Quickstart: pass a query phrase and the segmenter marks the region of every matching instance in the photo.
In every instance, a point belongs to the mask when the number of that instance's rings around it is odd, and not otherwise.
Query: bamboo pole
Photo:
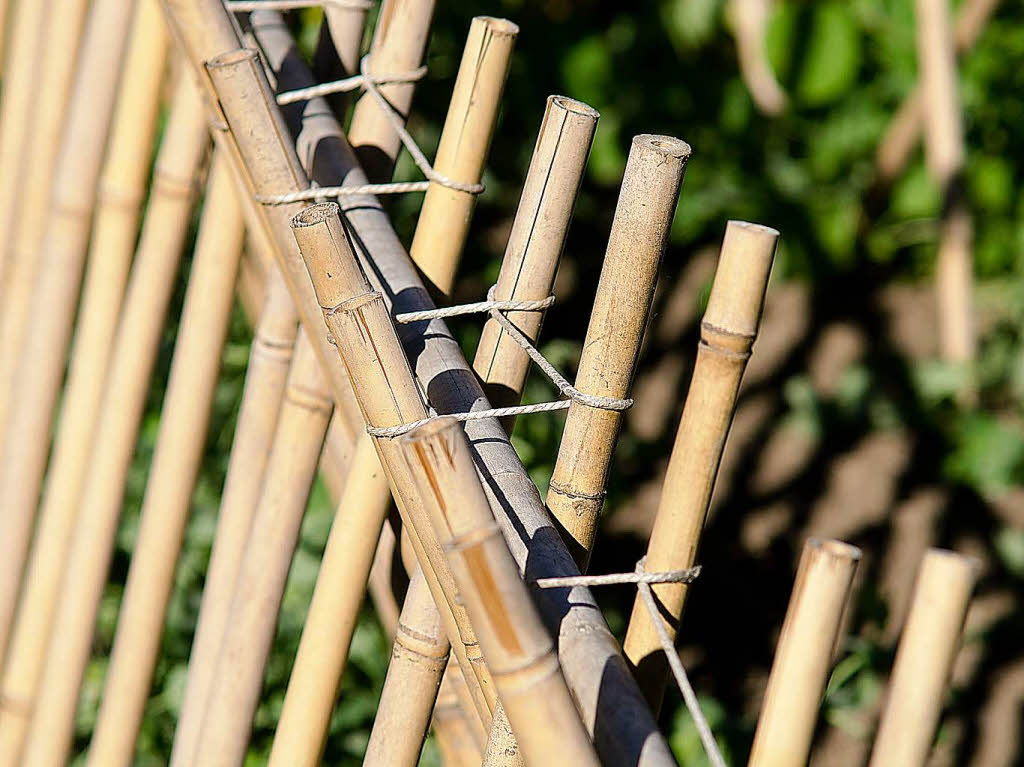
[[[407,599],[401,613],[384,687],[363,763],[364,767],[413,767],[417,764],[450,647],[421,568],[417,567],[412,574]],[[404,684],[398,685],[393,682],[396,677],[402,679]],[[410,703],[408,698],[416,698],[416,702]]]
[[[931,548],[926,554],[919,570],[913,599],[898,649],[880,725],[869,762],[870,767],[920,767],[927,762],[946,695],[945,690],[959,645],[964,621],[979,569],[977,560],[949,551]]]
[[[765,293],[779,235],[774,229],[749,223],[732,221],[727,225],[709,302],[701,326],[701,335],[694,371],[670,459],[644,565],[650,573],[693,567],[744,370],[757,334]],[[623,648],[653,711],[659,711],[668,670],[661,644],[645,605],[636,599]],[[676,635],[687,589],[684,584],[652,584],[653,594],[664,612],[664,624],[671,637]]]
[[[381,5],[366,66],[367,73],[373,75],[401,73],[414,71],[423,61],[436,0],[384,0]],[[401,147],[400,139],[381,107],[372,97],[365,95],[356,102],[349,131],[352,147],[368,178],[376,182],[391,178],[395,160]],[[403,121],[407,118],[414,92],[414,83],[393,83],[379,85],[380,92],[402,117]]]
[[[386,522],[383,526],[376,548],[368,582],[368,592],[379,620],[390,641],[394,641],[400,609],[393,584],[393,568],[397,566],[398,544],[392,524]]]
[[[494,292],[495,300],[539,300],[550,296],[598,120],[598,112],[585,104],[559,95],[549,98]],[[492,317],[487,319],[476,350],[473,366],[490,401],[498,408],[518,404],[531,363],[527,354]],[[508,312],[506,317],[531,341],[537,340],[544,316],[542,312]],[[511,434],[514,417],[503,421],[506,431]]]
[[[164,617],[202,455],[232,301],[235,277],[243,240],[243,227],[232,170],[221,155],[213,162],[163,410],[160,427],[141,512],[139,529],[129,570],[105,687],[87,764],[102,767],[132,764],[135,743],[158,656]]]
[[[144,224],[125,299],[98,421],[103,425],[96,436],[49,639],[44,671],[36,692],[37,702],[26,739],[24,765],[34,767],[63,764],[70,744],[79,689],[89,657],[96,617],[113,549],[126,478],[135,448],[137,432],[144,410],[150,374],[157,355],[163,323],[188,228],[195,185],[207,139],[207,125],[198,93],[188,77],[181,77],[173,98],[172,111],[159,153]]]
[[[451,657],[443,673],[434,708],[432,720],[436,739],[444,763],[453,767],[478,767],[483,759],[483,749],[487,736],[473,714],[468,690],[457,662]]]
[[[237,765],[243,763],[276,623],[276,619],[310,489],[310,482],[293,482],[293,477],[308,478],[315,472],[332,406],[329,390],[308,388],[307,380],[320,380],[307,374],[319,364],[304,332],[300,332],[287,388],[265,473],[264,486],[238,573],[227,622],[218,653],[195,750],[188,763],[207,765]],[[307,433],[319,434],[322,440],[311,443]]]
[[[461,183],[476,184],[480,181],[494,130],[513,49],[519,28],[508,20],[489,17],[475,17],[472,21],[433,167],[436,172]],[[475,194],[443,185],[432,180],[425,196],[409,254],[428,282],[448,300],[476,199]]]
[[[455,577],[456,584],[474,626],[500,698],[527,763],[536,764],[598,765],[598,761],[562,676],[554,648],[494,520],[475,470],[470,446],[460,425],[453,418],[442,418],[420,427],[400,440],[400,448]]]
[[[551,632],[558,636],[562,667],[602,757],[610,764],[672,765],[669,749],[644,703],[621,654],[588,589],[577,586],[567,600],[564,592],[539,594],[536,599]],[[562,576],[579,572],[555,531],[530,479],[497,421],[479,419],[466,427],[478,450],[493,512],[521,569],[529,558],[531,577]],[[346,218],[355,236],[360,259],[393,299],[395,311],[413,311],[431,307],[431,302],[378,202],[362,197],[346,208]],[[431,402],[443,412],[459,412],[488,403],[454,339],[440,320],[407,328],[403,336],[420,380],[459,380],[460,386],[437,386],[431,393]],[[207,103],[215,119],[215,140],[229,148],[250,183],[257,177],[270,188],[276,175],[294,166],[294,153],[282,140],[271,106],[262,100],[248,105],[255,111],[270,111],[271,118],[252,123],[249,133],[230,134],[223,129],[221,103],[211,98]],[[212,86],[201,65],[238,42],[229,15],[215,0],[164,0],[165,7],[198,77],[212,96]],[[366,182],[343,135],[337,133],[323,144],[323,161],[334,164],[353,185]],[[282,210],[264,217],[268,231],[288,254],[280,226]],[[258,146],[263,152],[259,163],[252,154]],[[367,258],[368,249],[374,251],[374,270]]]
[[[5,282],[11,242],[10,233],[14,229],[26,164],[26,151],[33,114],[33,101],[36,92],[37,74],[43,64],[45,55],[44,41],[48,27],[45,23],[51,0],[26,1],[18,0],[14,7],[9,31],[9,47],[5,50],[2,98],[0,102],[0,166],[6,170],[0,176],[0,231],[5,234],[0,246],[0,296]],[[0,390],[0,397],[9,397],[9,392]]]
[[[633,138],[576,379],[576,388],[587,394],[618,398],[628,397],[649,316],[662,256],[671,226],[690,148],[677,138],[643,135]],[[607,410],[573,402],[569,410],[546,501],[582,571],[587,567],[603,502],[607,477],[622,415],[621,411]]]
[[[761,113],[770,116],[779,116],[787,106],[788,98],[775,76],[766,49],[767,30],[771,9],[770,0],[731,0],[727,11],[733,31],[741,75],[753,101]]]
[[[949,362],[969,363],[975,357],[976,343],[972,302],[973,274],[970,215],[959,184],[965,160],[962,120],[956,82],[956,65],[949,0],[916,0],[917,22],[917,46],[921,83],[924,139],[927,165],[932,176],[944,191],[944,219],[936,266],[936,282],[940,355]]]
[[[13,386],[13,400],[19,406],[10,410],[4,429],[5,438],[0,453],[0,496],[11,511],[0,516],[0,587],[4,596],[0,603],[9,604],[7,594],[16,593],[27,554],[39,487],[25,504],[14,499],[29,490],[24,468],[44,463],[55,403],[63,373],[96,196],[96,186],[118,86],[122,52],[133,5],[132,0],[97,0],[91,12],[77,67],[76,79],[53,181],[53,194],[48,208],[50,220],[44,242],[36,304],[22,344]]]
[[[317,81],[326,82],[358,75],[368,6],[358,4],[343,6],[328,4],[323,7],[324,16],[320,28],[320,36],[314,56],[314,69]],[[327,97],[332,109],[340,120],[344,120],[351,98],[351,93],[338,93]]]
[[[748,765],[752,767],[788,767],[806,764],[823,694],[830,671],[853,576],[861,555],[860,549],[838,541],[809,539],[805,544],[770,675]]]
[[[33,101],[32,122],[25,139],[24,174],[20,174],[16,211],[9,229],[4,229],[5,237],[11,241],[3,277],[3,310],[0,317],[0,424],[6,424],[12,401],[12,382],[21,363],[20,346],[33,310],[33,300],[37,300],[36,281],[41,258],[41,248],[48,221],[48,204],[51,196],[53,176],[65,124],[66,110],[74,76],[76,57],[86,14],[87,0],[48,0],[47,15],[58,22],[42,25],[46,31],[40,43],[42,55]],[[31,501],[33,508],[38,499],[39,481],[32,475],[25,479],[35,494]],[[28,435],[19,434],[14,438],[23,444]],[[47,434],[33,436],[48,443]],[[22,510],[11,509],[12,514],[25,514]],[[36,474],[43,474],[41,465]]]
[[[87,270],[69,374],[35,536],[22,587],[23,595],[15,626],[10,620],[15,595],[5,592],[0,614],[0,659],[11,627],[11,656],[5,674],[36,679],[43,649],[38,646],[38,636],[45,633],[52,611],[86,463],[125,282],[137,235],[139,209],[145,191],[159,107],[159,86],[166,64],[168,44],[165,24],[154,1],[141,2],[133,24],[111,131],[111,140],[99,184],[97,212],[88,251],[94,255]],[[45,465],[45,454],[36,453],[36,464],[21,467],[18,496],[6,498],[8,514],[32,516],[27,504],[35,505]],[[22,686],[14,680],[13,689]]]

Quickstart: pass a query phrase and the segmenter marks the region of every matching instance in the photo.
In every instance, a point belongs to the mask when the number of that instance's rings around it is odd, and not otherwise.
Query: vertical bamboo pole
[[[14,7],[9,31],[9,46],[5,51],[2,98],[0,102],[0,166],[6,170],[0,176],[0,231],[4,232],[4,239],[0,245],[0,287],[6,280],[5,273],[9,261],[10,233],[14,229],[24,175],[27,143],[33,115],[33,101],[36,92],[37,74],[43,64],[45,53],[43,44],[48,28],[45,21],[51,0],[24,2],[18,0]],[[10,393],[1,391],[0,396],[7,397]]]
[[[46,227],[53,175],[65,122],[65,112],[74,77],[76,56],[85,18],[87,0],[48,0],[47,15],[56,22],[42,25],[46,31],[40,43],[42,55],[38,82],[33,99],[32,124],[26,136],[25,155],[21,161],[26,172],[19,175],[19,192],[11,228],[3,230],[6,238],[13,233],[3,280],[3,310],[0,315],[0,424],[6,423],[15,372],[20,363],[20,346],[33,310],[37,274],[41,257],[40,250]],[[26,480],[38,495],[38,482],[32,477]],[[28,435],[18,434],[16,439],[22,443]],[[49,433],[38,437],[48,442]],[[32,497],[32,505],[39,500]]]
[[[317,367],[316,355],[304,332],[300,332],[270,456],[267,462],[264,485],[236,581],[227,623],[218,653],[197,743],[189,763],[205,765],[238,765],[243,762],[276,624],[276,620],[311,483],[291,483],[293,477],[310,477],[315,471],[333,404],[327,388],[309,389],[307,382],[321,380],[308,374]],[[311,442],[306,434],[320,434],[321,442]]]
[[[444,763],[453,767],[477,767],[483,759],[483,746],[486,742],[487,733],[483,731],[473,713],[468,691],[457,662],[450,658],[444,671],[436,699],[432,720],[436,738]]]
[[[977,561],[950,551],[932,549],[927,552],[920,568],[909,614],[901,637],[880,726],[869,763],[870,767],[921,767],[927,762],[945,698],[945,689],[959,645],[964,621],[978,571]]]
[[[368,582],[368,592],[380,622],[390,640],[394,640],[400,609],[395,591],[392,584],[395,559],[398,554],[398,544],[392,524],[386,523],[383,527],[376,548]]]
[[[471,24],[448,112],[433,166],[437,172],[462,183],[479,183],[497,120],[497,115],[514,45],[519,29],[509,20],[476,16]],[[429,284],[448,298],[477,195],[432,182],[425,196],[409,254]]]
[[[551,639],[538,616],[522,578],[496,526],[474,466],[470,446],[461,426],[452,418],[442,418],[420,427],[400,440],[400,448],[455,577],[456,584],[476,631],[500,698],[528,764],[598,765],[598,761],[562,676]]]
[[[384,0],[381,5],[366,66],[367,73],[373,75],[411,72],[421,64],[427,44],[435,0]],[[401,147],[400,139],[379,104],[371,97],[364,95],[355,105],[349,132],[352,147],[368,178],[376,182],[391,178],[395,160]],[[415,85],[411,83],[392,83],[379,86],[381,93],[405,120],[411,106]]]
[[[691,567],[695,562],[698,544],[712,496],[714,484],[735,406],[739,387],[757,332],[764,299],[779,233],[771,228],[732,220],[727,225],[709,303],[703,319],[694,372],[674,444],[646,556],[645,567],[650,573]],[[668,671],[667,664],[648,611],[638,597],[635,603],[623,647],[652,709],[659,711]],[[653,595],[662,607],[665,627],[674,638],[688,588],[683,584],[652,584]]]
[[[970,216],[959,187],[965,156],[962,122],[956,84],[956,63],[949,0],[916,0],[917,22],[917,44],[924,117],[923,129],[927,163],[930,173],[944,191],[944,221],[936,267],[936,281],[940,355],[948,361],[966,363],[974,358],[976,344],[972,303],[973,277]]]
[[[151,469],[142,506],[140,524],[123,599],[103,696],[87,764],[102,767],[132,764],[135,743],[159,650],[165,611],[173,585],[174,567],[181,544],[205,440],[231,305],[244,228],[231,168],[219,154],[213,162],[180,326]]]
[[[685,142],[666,136],[641,135],[634,137],[620,192],[592,313],[576,378],[576,388],[587,394],[621,398],[628,396],[650,312],[660,264],[671,226],[690,148]],[[564,532],[566,540],[582,571],[587,567],[604,498],[605,486],[622,414],[574,402],[570,406],[547,497],[547,505]]]
[[[749,767],[789,767],[807,762],[821,701],[830,671],[853,576],[861,555],[859,549],[839,541],[810,539],[805,544],[775,656],[749,761]]]
[[[196,88],[188,77],[182,77],[175,91],[173,106],[158,158],[143,231],[130,278],[110,366],[96,436],[50,636],[43,675],[36,691],[37,702],[26,739],[24,766],[40,767],[64,763],[70,743],[80,683],[89,657],[95,621],[112,553],[127,472],[130,466],[166,312],[189,223],[195,183],[208,137],[204,112]]]
[[[364,767],[416,767],[450,648],[421,567],[417,567],[412,574],[407,598],[402,610],[381,699],[363,762]],[[394,684],[395,678],[403,680],[403,684]]]
[[[63,373],[96,196],[96,186],[118,86],[121,59],[131,15],[132,0],[97,0],[90,17],[77,66],[76,79],[55,172],[48,227],[44,243],[37,303],[22,343],[13,388],[13,400],[19,407],[10,409],[3,433],[12,437],[4,440],[0,465],[0,495],[12,511],[0,516],[0,588],[4,594],[16,591],[27,554],[37,496],[23,503],[14,499],[29,489],[23,478],[30,474],[22,468],[44,463],[55,402]],[[17,508],[26,513],[12,513]]]
[[[324,14],[320,29],[320,36],[314,56],[314,67],[317,80],[323,82],[337,80],[358,74],[368,6],[358,4],[346,6],[327,4],[323,10]],[[329,97],[330,106],[340,120],[344,120],[351,94],[339,93]]]
[[[560,96],[549,98],[494,292],[495,300],[539,300],[550,296],[599,116],[596,110],[581,102]],[[527,354],[494,319],[489,318],[484,325],[473,364],[490,402],[497,408],[518,404],[531,363]],[[539,334],[544,314],[540,312],[510,312],[505,316],[528,338],[535,341]],[[507,432],[511,433],[514,417],[504,422]]]
[[[160,101],[159,86],[166,65],[168,42],[165,23],[154,0],[140,3],[133,24],[111,131],[111,139],[99,184],[97,214],[88,251],[94,255],[88,268],[63,404],[31,555],[26,570],[16,626],[10,623],[14,594],[3,593],[4,601],[0,608],[0,658],[4,657],[7,626],[11,626],[11,656],[4,673],[14,677],[10,691],[5,683],[0,684],[4,696],[20,697],[18,677],[36,679],[43,650],[37,638],[45,633],[52,611],[81,485],[124,286],[137,235],[138,215],[146,184]],[[20,474],[20,495],[8,499],[7,512],[12,515],[31,515],[23,504],[35,504],[45,465],[42,460]]]

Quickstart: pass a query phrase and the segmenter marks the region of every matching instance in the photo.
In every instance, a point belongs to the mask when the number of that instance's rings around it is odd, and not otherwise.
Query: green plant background
[[[1019,192],[1024,163],[1018,140],[1024,125],[1024,17],[1018,4],[1006,2],[962,63],[960,77],[968,150],[966,190],[974,220],[978,312],[983,333],[978,365],[968,371],[936,361],[931,286],[941,201],[918,150],[889,190],[878,190],[874,154],[882,132],[916,77],[912,0],[782,0],[774,5],[767,40],[770,60],[791,101],[783,115],[773,119],[758,113],[740,76],[724,1],[464,0],[439,4],[428,59],[430,73],[417,91],[411,128],[430,156],[436,143],[468,23],[474,14],[507,15],[522,28],[455,300],[478,300],[494,280],[547,94],[562,93],[591,103],[602,116],[543,340],[547,356],[570,373],[578,356],[631,136],[641,132],[682,136],[694,147],[663,267],[662,286],[638,381],[664,381],[661,409],[627,420],[613,466],[605,520],[592,565],[595,572],[630,570],[642,551],[660,473],[670,448],[696,345],[696,320],[710,284],[706,265],[730,217],[778,227],[782,235],[765,325],[742,396],[737,423],[751,410],[761,419],[731,442],[701,556],[705,571],[690,600],[682,634],[683,657],[730,763],[744,760],[801,545],[808,534],[837,535],[865,549],[861,578],[816,740],[814,764],[856,764],[863,758],[893,656],[895,595],[912,582],[916,557],[897,563],[902,520],[923,517],[916,540],[970,551],[984,559],[983,573],[940,733],[934,764],[1021,764],[1024,653],[1024,432],[1021,419],[1024,400],[1024,199]],[[245,368],[251,333],[240,309],[234,317],[205,456],[137,753],[138,765],[162,765],[169,753]],[[144,422],[78,717],[76,747],[83,752],[91,732],[135,534],[185,282],[185,269],[172,307]],[[247,765],[265,762],[333,512],[323,486],[316,485],[290,575]],[[327,744],[325,764],[359,764],[386,669],[389,645],[368,606],[358,626]],[[518,422],[515,444],[542,491],[556,455],[561,418],[535,415]],[[676,693],[670,693],[661,721],[682,764],[705,764],[694,729]],[[600,593],[610,626],[621,635],[632,598],[628,588]],[[389,202],[397,228],[408,243],[421,197],[412,195]],[[319,11],[296,14],[295,27],[307,51],[316,43]],[[473,320],[453,323],[469,353],[479,331]],[[551,398],[550,386],[534,377],[527,399]],[[959,393],[973,379],[979,387],[976,402],[965,405]],[[428,739],[422,764],[438,764],[436,746]],[[406,157],[397,176],[416,177]]]

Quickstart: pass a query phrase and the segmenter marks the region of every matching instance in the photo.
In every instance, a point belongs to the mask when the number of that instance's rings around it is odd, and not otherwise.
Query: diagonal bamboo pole
[[[432,715],[432,725],[443,762],[452,767],[477,767],[483,759],[483,750],[487,736],[472,715],[472,706],[468,698],[469,693],[457,662],[450,658],[442,676]],[[375,718],[374,728],[371,732],[371,741],[377,732],[378,725]],[[390,705],[391,710],[400,710],[400,705]],[[414,764],[418,754],[409,762]],[[378,716],[380,710],[384,706],[378,706]],[[403,694],[399,689],[395,694]],[[393,761],[397,765],[402,762]]]
[[[111,139],[99,184],[96,218],[88,251],[93,254],[86,275],[70,367],[37,526],[35,540],[26,569],[17,621],[11,629],[11,656],[4,673],[15,678],[0,685],[5,696],[20,697],[18,678],[36,679],[43,651],[37,637],[45,633],[53,608],[85,468],[125,282],[137,235],[139,209],[146,188],[160,99],[159,85],[166,65],[168,45],[166,27],[154,0],[141,1],[133,24],[111,131]],[[35,504],[44,464],[34,466],[35,473],[22,473],[20,503]],[[0,607],[0,658],[4,647],[10,607],[6,600]],[[31,514],[24,509],[16,512],[15,499],[9,498],[8,514]]]
[[[854,573],[861,555],[859,549],[839,541],[810,539],[805,544],[770,675],[748,765],[752,767],[787,767],[807,762],[823,694],[830,672]]]
[[[76,57],[86,14],[87,0],[49,0],[47,14],[58,23],[44,24],[46,31],[41,42],[42,58],[36,90],[31,129],[26,137],[25,156],[22,161],[27,172],[20,178],[16,212],[11,228],[3,230],[10,241],[2,291],[4,309],[0,313],[0,424],[6,424],[12,396],[12,383],[19,365],[24,364],[20,358],[20,345],[34,310],[33,301],[39,298],[36,294],[36,280],[41,258],[41,248],[48,221],[48,211],[54,171],[61,140],[69,97],[74,80]],[[29,502],[34,511],[45,462],[40,460],[24,478],[25,484],[34,492]],[[49,442],[49,433],[35,435],[18,434],[16,438],[21,445],[30,438]],[[13,515],[29,513],[16,506],[10,509]]]
[[[694,565],[699,540],[711,500],[715,480],[735,406],[738,390],[758,329],[765,293],[779,234],[774,229],[733,220],[727,224],[711,295],[701,326],[701,335],[694,371],[675,440],[645,560],[645,568],[651,572],[688,568]],[[623,646],[652,710],[659,711],[668,671],[666,660],[648,611],[638,597],[634,607]],[[669,635],[675,637],[687,590],[684,584],[652,584],[653,595],[664,611],[664,623]]]
[[[922,767],[927,762],[945,698],[944,692],[960,642],[963,625],[979,569],[978,561],[949,551],[934,549],[927,552],[919,570],[912,603],[899,644],[882,718],[869,763],[870,767]]]
[[[12,398],[19,406],[9,411],[3,434],[12,436],[0,447],[0,495],[13,511],[0,515],[0,588],[3,594],[16,593],[27,554],[39,487],[23,479],[32,474],[22,469],[45,463],[54,406],[61,381],[86,252],[99,173],[118,88],[121,61],[134,4],[131,0],[98,0],[92,8],[76,69],[76,78],[53,180],[53,194],[47,209],[51,215],[44,242],[37,303],[21,346]],[[26,502],[15,500],[30,490],[33,496]]]
[[[645,135],[634,137],[619,197],[576,379],[576,388],[587,394],[618,398],[627,397],[636,367],[654,295],[660,264],[673,218],[690,147],[678,139]],[[559,523],[582,571],[587,567],[604,498],[605,487],[622,415],[621,411],[607,410],[573,402],[569,410],[546,500],[549,510]]]
[[[401,613],[384,687],[362,767],[399,767],[417,764],[450,646],[421,568],[417,567],[411,577],[407,598]],[[400,685],[393,682],[396,677],[405,681]],[[408,698],[416,698],[417,702],[410,704]]]
[[[122,603],[104,691],[87,764],[102,767],[131,764],[136,740],[159,651],[166,606],[172,590],[175,564],[181,545],[203,449],[232,302],[236,271],[243,241],[243,227],[232,170],[221,155],[213,163],[161,418],[161,423],[141,511],[140,522]]]
[[[130,277],[98,422],[103,424],[93,445],[92,458],[80,505],[48,645],[44,672],[36,691],[36,702],[26,742],[24,765],[60,765],[66,759],[71,740],[79,689],[89,657],[95,623],[113,549],[124,489],[145,404],[148,385],[192,211],[193,193],[207,141],[207,124],[198,93],[190,79],[182,76],[173,96],[173,106],[158,157],[143,230]]]
[[[461,426],[453,418],[443,418],[419,428],[400,440],[400,449],[451,567],[461,596],[475,626],[502,703],[528,764],[598,765],[598,760],[560,671],[550,634],[546,631],[493,518],[473,463],[470,445]]]
[[[617,645],[587,589],[576,586],[569,601],[563,592],[535,596],[551,632],[558,635],[562,668],[603,758],[611,764],[672,764],[670,752],[629,673]],[[484,420],[467,425],[467,432],[475,441],[492,508],[521,569],[530,558],[529,576],[567,575],[578,571],[558,537],[534,487],[497,422]],[[362,260],[395,299],[398,311],[425,309],[432,305],[381,208],[370,198],[345,211]],[[431,392],[432,403],[446,413],[486,406],[486,400],[459,348],[442,321],[408,329],[405,336],[421,380],[429,382],[436,378],[461,381],[458,387],[435,386]],[[207,91],[211,113],[222,121],[223,114],[200,64],[237,45],[237,34],[224,10],[213,0],[163,0],[177,34]],[[251,134],[229,134],[217,127],[214,138],[231,150],[251,185],[256,179],[267,192],[287,191],[286,184],[274,182],[294,167],[294,156],[283,140],[276,111],[266,101],[248,105],[256,112],[268,111],[267,123],[253,124]],[[345,171],[347,181],[358,185],[366,180],[340,133],[323,148]],[[280,246],[283,256],[290,259],[296,250],[287,244],[279,223],[296,209],[287,205],[263,212],[268,229]],[[374,253],[373,269],[365,254],[369,247]],[[260,146],[259,157],[250,150]]]

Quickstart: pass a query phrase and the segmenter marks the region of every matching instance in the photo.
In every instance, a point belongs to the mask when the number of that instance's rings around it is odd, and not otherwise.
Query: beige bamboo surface
[[[44,22],[52,0],[25,2],[18,0],[14,5],[9,29],[5,30],[9,42],[4,59],[2,100],[0,98],[0,166],[6,170],[0,177],[0,230],[6,234],[0,246],[0,297],[9,261],[10,233],[14,228],[25,167],[26,149],[33,112],[37,73],[44,61],[44,41],[48,27]],[[8,398],[9,392],[0,390],[0,397]]]
[[[598,765],[597,757],[560,671],[552,640],[542,623],[523,580],[494,520],[474,465],[470,447],[462,427],[452,418],[441,418],[419,428],[400,440],[402,453],[453,572],[460,597],[464,601],[506,713],[527,764]]]
[[[421,65],[429,37],[429,32],[435,4],[435,0],[382,0],[365,71],[371,74],[382,74],[411,72]],[[355,105],[348,134],[353,148],[368,178],[376,182],[391,178],[395,160],[401,147],[399,137],[376,100],[364,95]],[[413,83],[380,84],[380,92],[403,118],[408,116],[415,87]]]
[[[575,588],[570,603],[560,596],[539,595],[537,599],[551,631],[558,634],[562,668],[592,732],[596,729],[599,752],[612,764],[671,764],[671,756],[632,679],[616,644],[586,588]],[[531,571],[538,576],[565,575],[577,571],[567,551],[551,537],[555,534],[535,490],[497,422],[480,420],[466,427],[476,440],[488,440],[480,446],[481,468],[494,484],[493,491],[510,500],[507,508],[495,498],[490,502],[507,541],[521,567],[530,553]],[[383,211],[371,198],[345,212],[358,236],[362,247],[371,248],[381,271],[373,276],[384,281],[390,294],[398,297],[398,311],[423,309],[431,305]],[[407,338],[419,376],[426,381],[443,374],[464,378],[466,385],[433,393],[434,405],[449,413],[487,403],[459,349],[442,322],[434,321],[408,331]],[[198,63],[212,59],[238,40],[227,14],[214,0],[164,0],[192,66],[201,73]],[[250,182],[258,176],[267,189],[282,190],[273,184],[276,173],[291,173],[295,160],[274,120],[251,125],[270,168],[250,157],[244,168]],[[357,168],[343,136],[337,136],[324,147],[324,155],[343,166],[351,183],[361,183],[366,176]],[[294,212],[287,206],[264,219],[277,242],[287,248],[279,225],[282,216]],[[215,133],[216,140],[235,151],[235,137],[219,129]],[[211,102],[214,117],[223,118],[217,102]],[[262,109],[261,103],[248,106]],[[232,155],[241,162],[241,153]]]
[[[923,128],[926,164],[931,175],[945,192],[945,213],[936,266],[936,291],[940,356],[951,362],[965,363],[974,359],[976,343],[973,309],[973,267],[970,216],[959,186],[965,160],[963,129],[956,80],[956,61],[949,0],[916,0],[917,24],[917,46],[922,98]]]
[[[6,24],[7,18],[11,3],[10,0],[0,0],[0,75],[3,75],[3,62],[6,43],[6,35],[7,31]]]
[[[63,764],[70,744],[79,689],[89,657],[96,617],[111,560],[127,474],[130,466],[164,322],[193,207],[193,193],[208,138],[204,111],[196,88],[188,77],[182,77],[174,92],[172,110],[159,152],[143,229],[129,281],[98,420],[102,427],[97,432],[48,643],[44,671],[35,693],[36,703],[27,737],[23,764],[38,767]]]
[[[680,139],[663,136],[643,135],[634,137],[624,176],[575,383],[577,389],[586,394],[620,398],[628,396],[649,316],[661,260],[672,222],[690,148]],[[592,549],[613,451],[623,413],[573,402],[569,409],[546,500],[549,510],[558,522],[581,570],[585,570]]]
[[[160,428],[142,506],[139,526],[127,580],[100,708],[87,764],[102,767],[131,764],[136,740],[159,651],[166,608],[172,589],[175,565],[184,534],[193,491],[205,443],[209,419],[232,302],[235,277],[242,246],[244,229],[231,168],[220,155],[213,162],[162,414]]]
[[[25,658],[26,651],[37,658],[43,651],[36,648],[39,621],[49,622],[73,520],[125,282],[137,235],[139,209],[146,187],[168,45],[166,26],[154,0],[141,2],[134,20],[111,131],[110,149],[105,158],[97,195],[97,211],[88,252],[94,254],[87,268],[67,384],[35,536],[23,582],[23,597],[16,628],[11,628],[12,656],[7,672],[35,676],[38,664]],[[32,515],[27,505],[37,503],[46,455],[36,452],[34,465],[20,467],[19,495],[8,498],[7,511],[13,515]],[[0,604],[0,657],[3,657],[13,604]],[[23,634],[20,643],[14,636],[15,631]]]
[[[518,28],[509,20],[477,16],[472,20],[433,167],[435,171],[459,182],[474,184],[480,181],[493,134]],[[448,187],[432,181],[425,195],[409,254],[429,284],[448,299],[466,237],[477,195]]]
[[[383,526],[376,548],[368,582],[368,591],[379,621],[389,639],[393,642],[397,628],[400,609],[393,586],[393,568],[397,565],[398,545],[392,525],[387,521]]]
[[[121,61],[132,13],[131,0],[97,0],[91,12],[76,69],[76,78],[54,177],[53,194],[47,209],[51,213],[44,242],[36,303],[22,345],[12,392],[18,407],[10,410],[3,434],[13,436],[3,442],[0,465],[0,498],[26,513],[5,513],[0,518],[0,587],[4,596],[0,603],[8,604],[8,593],[16,593],[27,553],[38,497],[25,504],[13,500],[28,489],[23,468],[45,463],[54,406],[62,379],[89,235],[98,178],[118,87]]]
[[[709,302],[701,326],[701,335],[694,371],[674,443],[646,555],[645,567],[650,573],[693,567],[745,366],[756,337],[779,233],[771,228],[733,220],[727,225]],[[635,601],[623,647],[652,709],[659,710],[669,669],[649,612],[639,598]],[[670,635],[675,637],[687,590],[686,584],[657,584],[650,587],[665,613],[664,624]]]
[[[47,204],[50,200],[54,170],[65,124],[66,110],[74,78],[76,57],[86,14],[87,0],[47,0],[47,14],[50,19],[60,19],[59,23],[42,23],[45,30],[41,42],[42,58],[32,102],[32,122],[25,141],[25,155],[21,161],[26,172],[20,175],[16,211],[11,228],[2,230],[9,241],[2,288],[3,305],[0,316],[0,424],[5,424],[11,403],[12,385],[20,361],[20,345],[38,297],[36,293],[36,280],[41,258],[41,248],[49,216]],[[38,483],[29,478],[27,483],[38,494]],[[30,500],[33,506],[39,498],[34,497]]]
[[[805,544],[785,619],[777,646],[748,765],[752,767],[788,767],[807,763],[821,702],[829,676],[854,573],[861,555],[860,549],[838,541],[809,539]]]
[[[598,113],[586,104],[561,96],[550,96],[547,105],[494,291],[495,300],[539,300],[550,296],[598,120]],[[491,403],[498,408],[518,404],[531,363],[527,354],[494,319],[487,318],[474,358],[473,366]],[[507,312],[506,317],[532,342],[539,336],[544,312]],[[507,432],[511,433],[514,418],[503,421]]]
[[[381,698],[363,763],[364,767],[416,767],[450,647],[441,624],[439,612],[434,606],[426,580],[421,569],[417,567],[411,577],[407,598],[403,607]],[[394,678],[402,678],[403,684],[394,684]]]
[[[259,260],[253,253],[253,246],[251,242],[251,236],[247,236],[247,244],[243,253],[239,268],[238,283],[236,287],[239,302],[250,326],[255,329],[258,324],[261,311],[265,298],[267,277]]]
[[[926,554],[920,567],[911,606],[899,645],[880,724],[869,763],[871,767],[921,767],[927,762],[946,696],[946,690],[951,668],[960,644],[962,628],[979,568],[977,561],[950,551],[931,549]]]
[[[310,389],[308,370],[317,370],[318,360],[304,332],[300,332],[270,456],[267,462],[264,485],[238,573],[226,628],[220,645],[196,747],[190,762],[203,765],[238,765],[243,762],[262,685],[265,666],[276,627],[276,619],[310,489],[308,478],[315,473],[332,407],[331,393],[325,388]],[[310,442],[307,433],[320,433],[322,441]],[[302,483],[290,481],[298,476]]]
[[[472,706],[461,670],[454,658],[449,657],[448,663],[443,673],[434,708],[432,720],[436,740],[444,762],[459,767],[477,767],[483,759],[483,746],[486,742],[487,735],[472,712]],[[496,711],[495,718],[505,715]]]

